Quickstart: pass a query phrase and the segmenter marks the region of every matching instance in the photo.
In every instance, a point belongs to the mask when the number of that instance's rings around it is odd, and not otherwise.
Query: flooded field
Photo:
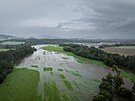
[[[37,89],[37,97],[38,95],[37,101],[92,101],[92,97],[96,94],[98,93],[98,87],[101,81],[100,80],[101,78],[107,74],[107,73],[112,72],[111,69],[107,68],[105,68],[92,64],[89,63],[81,64],[77,62],[77,59],[72,56],[68,56],[68,55],[62,53],[52,52],[47,51],[42,49],[41,47],[45,46],[43,45],[36,45],[35,48],[37,48],[37,51],[32,54],[33,55],[27,57],[23,59],[17,67],[18,68],[24,68],[33,69],[38,71],[40,75],[40,77]],[[129,80],[125,79],[127,87],[131,87],[131,83]]]

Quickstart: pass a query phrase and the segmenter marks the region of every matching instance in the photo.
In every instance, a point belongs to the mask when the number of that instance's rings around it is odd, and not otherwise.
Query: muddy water
[[[49,52],[42,49],[41,48],[42,46],[46,46],[44,45],[36,45],[35,48],[37,48],[37,51],[32,54],[31,56],[24,58],[21,62],[17,67],[18,68],[26,68],[33,69],[39,71],[40,76],[40,80],[38,86],[37,91],[41,101],[48,101],[46,98],[46,96],[48,92],[45,92],[45,84],[51,82],[55,82],[56,85],[58,89],[60,98],[61,98],[61,101],[91,101],[93,95],[95,95],[98,91],[98,86],[100,83],[99,79],[100,79],[112,70],[98,66],[91,64],[83,64],[77,63],[76,59],[75,58],[71,56],[67,56],[66,54],[59,54],[55,52]],[[68,81],[70,83],[71,87],[68,87],[64,82],[64,80]],[[129,87],[131,86],[131,82],[130,82],[126,79],[125,78],[126,83]],[[45,71],[44,68],[52,68],[52,71]],[[66,98],[62,96],[65,96],[69,98],[70,100],[64,99]],[[63,75],[64,77],[63,79],[60,75]]]

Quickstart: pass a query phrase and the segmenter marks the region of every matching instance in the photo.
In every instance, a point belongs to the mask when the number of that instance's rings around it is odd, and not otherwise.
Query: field
[[[78,63],[90,63],[95,64],[99,66],[107,67],[103,62],[90,59],[84,58],[80,56],[78,56],[74,54],[71,52],[67,52],[63,50],[63,47],[61,47],[57,45],[58,46],[45,46],[41,48],[50,52],[54,51],[54,52],[66,54],[69,56],[72,56],[76,58]],[[64,59],[66,59],[65,57]],[[62,56],[62,58],[63,58],[63,57]]]
[[[18,45],[26,43],[24,42],[20,42],[12,41],[9,41],[1,43],[3,45]]]
[[[42,48],[51,52],[54,51],[55,48],[55,52],[61,52],[70,56],[75,56],[73,57],[77,58],[77,62],[80,63],[90,63],[95,64],[102,67],[107,68],[109,67],[107,66],[103,63],[104,62],[93,60],[94,59],[89,59],[78,56],[70,52],[65,52],[62,47],[58,46],[53,47],[55,46],[46,46],[42,47]],[[126,72],[122,70],[122,76],[126,78],[127,78],[133,82],[135,82],[135,75],[130,72]],[[126,50],[127,49],[132,50],[133,48],[134,52],[135,55],[135,48],[134,50],[135,46],[120,46],[120,48],[122,52],[122,49]],[[117,47],[107,47],[111,49],[111,48],[116,49],[120,49]],[[104,50],[106,51],[105,48]],[[120,55],[121,53],[120,51]]]
[[[39,73],[37,71],[25,69],[14,69],[14,71],[8,75],[5,81],[1,84],[0,85],[0,101],[36,101],[37,97],[37,92],[36,90],[38,85],[39,77]]]
[[[2,48],[4,49],[0,49],[0,52],[7,51],[10,49],[6,49]]]
[[[135,55],[135,46],[121,46],[119,47],[107,47],[103,49],[105,52],[108,52],[116,54],[125,55],[125,56],[130,55]]]
[[[65,52],[62,47],[61,47],[57,45],[55,46],[45,46],[41,48],[41,47],[35,52],[30,56],[25,58],[13,71],[14,72],[10,73],[2,84],[0,84],[0,101],[92,101],[92,97],[97,94],[98,90],[98,87],[101,82],[101,78],[105,75],[111,71],[111,69],[107,68],[99,68],[102,67],[108,67],[102,62],[84,58],[76,55],[70,52]],[[134,82],[135,82],[135,75],[129,72],[126,72],[121,70],[122,72],[122,76]],[[127,84],[130,84],[129,83],[127,79]],[[23,69],[25,68],[30,68],[28,69]],[[89,64],[89,63],[93,63],[94,64]],[[44,51],[47,50],[49,51]],[[97,65],[92,65],[95,64]]]

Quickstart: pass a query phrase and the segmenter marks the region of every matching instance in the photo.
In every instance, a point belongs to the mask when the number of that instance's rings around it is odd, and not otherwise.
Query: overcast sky
[[[131,39],[135,39],[135,0],[0,0],[0,34],[5,34],[23,37],[29,37],[46,38],[44,37],[53,38],[75,38],[100,39],[109,38],[113,39],[114,38]]]

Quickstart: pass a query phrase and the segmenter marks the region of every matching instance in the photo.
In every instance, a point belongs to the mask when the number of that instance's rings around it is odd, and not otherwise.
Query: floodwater
[[[18,68],[24,68],[33,69],[39,71],[40,77],[40,79],[37,90],[38,94],[38,98],[39,97],[41,101],[50,101],[48,94],[53,95],[51,91],[53,91],[51,88],[47,93],[46,91],[48,90],[45,90],[48,83],[54,83],[58,91],[58,93],[57,93],[61,100],[62,101],[91,101],[93,96],[98,93],[98,87],[100,83],[100,79],[110,72],[112,72],[111,69],[107,68],[105,68],[88,63],[86,64],[81,64],[76,61],[77,59],[72,56],[68,56],[65,54],[59,54],[55,52],[49,52],[42,49],[41,48],[42,46],[46,46],[44,45],[35,45],[37,46],[32,46],[34,47],[38,50],[31,55],[23,59],[17,67]],[[126,83],[126,87],[127,86],[131,87],[131,83],[129,80],[125,79]]]

